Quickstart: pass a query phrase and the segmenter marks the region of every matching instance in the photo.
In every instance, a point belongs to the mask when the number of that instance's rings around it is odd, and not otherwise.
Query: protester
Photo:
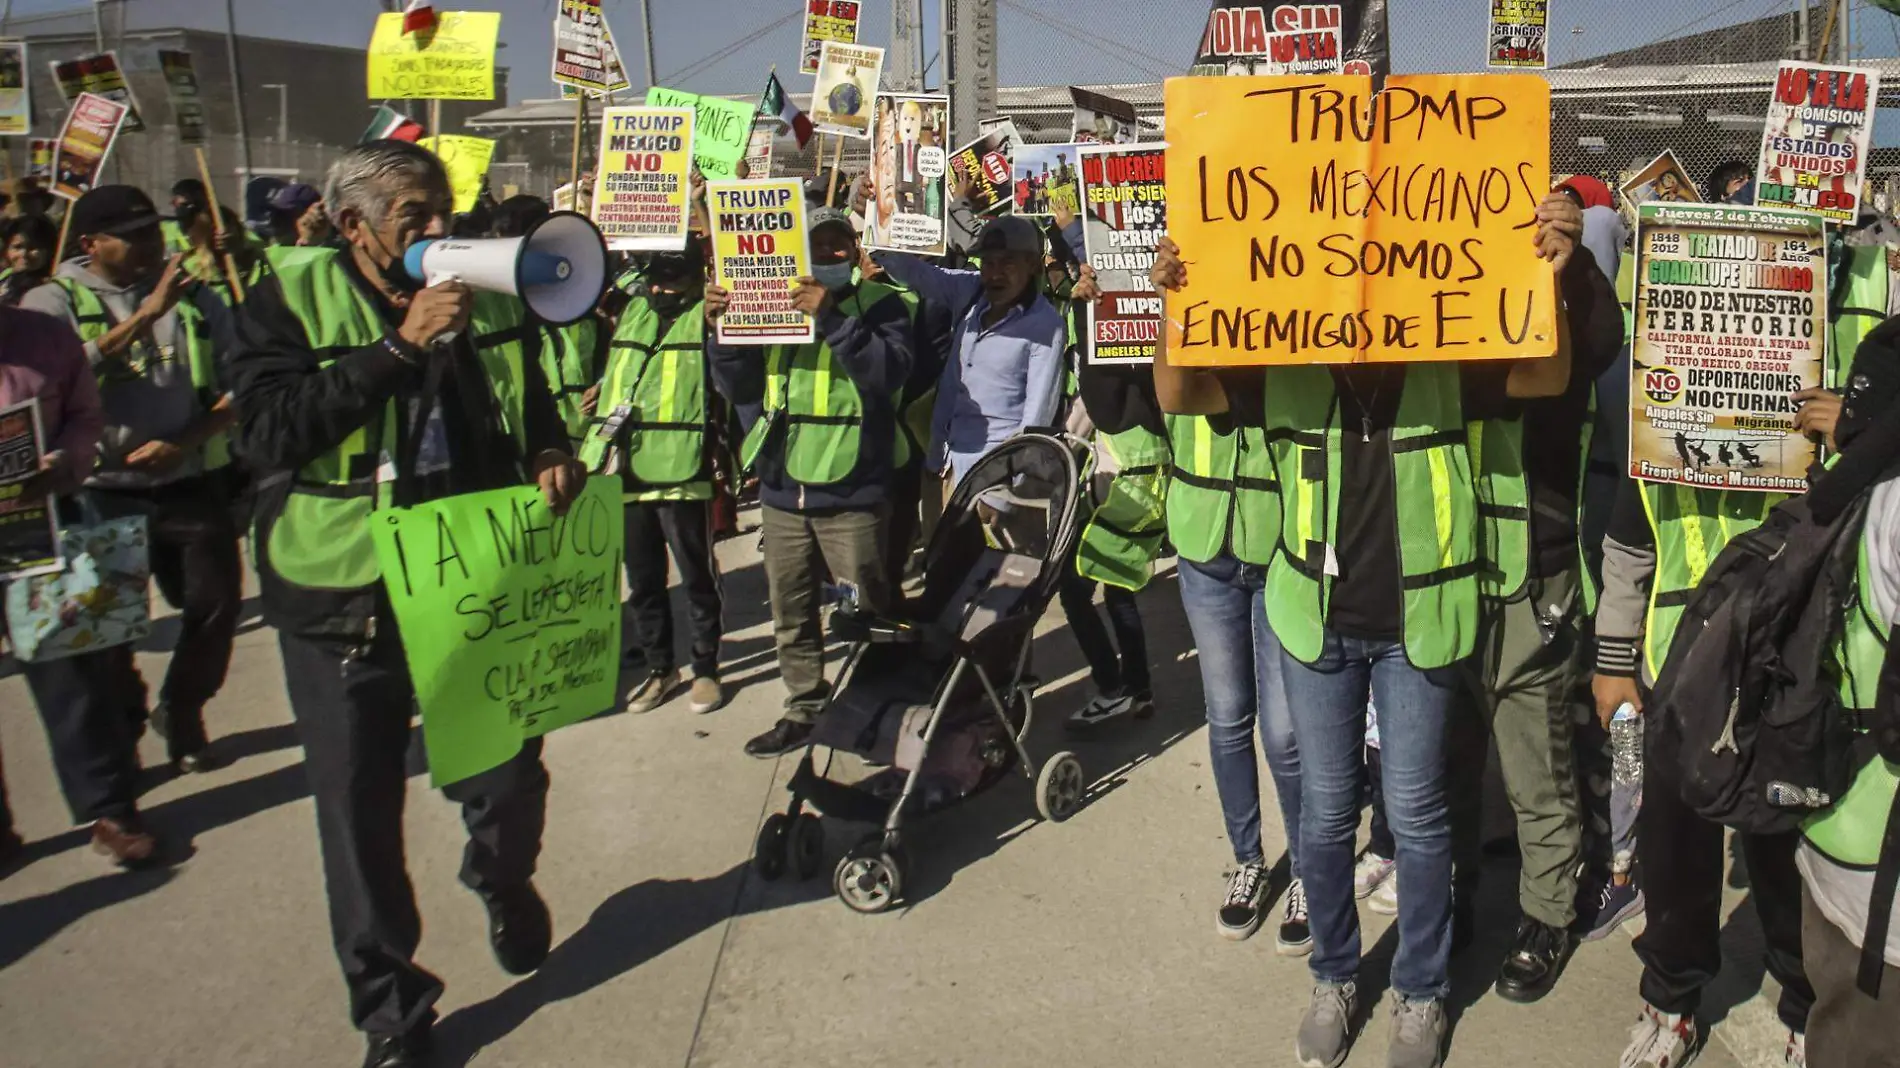
[[[625,658],[641,677],[626,707],[637,714],[652,711],[676,693],[680,684],[668,587],[668,549],[680,575],[688,607],[690,668],[689,708],[697,714],[714,711],[726,702],[718,671],[723,605],[719,571],[711,546],[714,461],[720,430],[706,353],[707,321],[702,305],[706,264],[700,243],[695,238],[682,253],[650,253],[643,266],[644,292],[634,295],[613,331],[608,366],[594,389],[595,399],[580,456],[593,474],[620,475],[625,512],[625,559],[633,637]]]
[[[235,269],[238,285],[246,292],[257,285],[268,268],[263,249],[252,242],[236,213],[228,208],[221,208],[222,230],[214,226],[209,207],[191,203],[180,210],[177,220],[183,229],[188,245],[184,261],[185,270],[200,284],[208,288],[228,308],[235,308],[241,301],[241,291],[233,289],[231,268]]]
[[[823,673],[824,642],[819,615],[827,575],[855,591],[859,604],[872,612],[887,613],[893,605],[884,560],[883,529],[888,515],[896,429],[895,401],[915,361],[915,336],[910,311],[894,289],[857,277],[858,244],[849,216],[839,209],[821,207],[808,212],[813,275],[799,280],[793,305],[815,317],[819,341],[806,345],[757,348],[712,344],[708,350],[716,387],[736,405],[746,432],[741,461],[759,476],[765,562],[778,658],[787,693],[784,716],[769,730],[745,743],[748,754],[768,759],[806,742],[829,691]],[[730,296],[721,286],[707,286],[704,299],[708,321],[717,322]]]
[[[0,269],[0,303],[17,306],[29,291],[47,281],[53,269],[54,247],[58,238],[58,226],[43,215],[24,215],[0,220],[0,248],[4,248],[5,258],[4,269]]]
[[[1715,167],[1710,174],[1705,191],[1709,201],[1723,203],[1750,204],[1754,202],[1752,187],[1754,172],[1752,164],[1742,160],[1728,160]]]
[[[333,937],[350,994],[352,1022],[369,1036],[368,1068],[402,1068],[423,1063],[442,982],[412,961],[422,931],[403,855],[402,818],[414,691],[400,634],[381,582],[366,518],[372,508],[528,483],[538,485],[550,509],[561,514],[579,493],[586,474],[566,451],[566,437],[535,356],[535,336],[520,300],[448,282],[421,290],[401,272],[402,253],[416,240],[444,235],[453,200],[448,179],[437,157],[410,143],[384,140],[356,146],[332,163],[324,199],[346,248],[306,248],[281,256],[271,277],[246,300],[235,373],[243,452],[263,477],[256,542],[266,621],[276,627],[316,811]],[[552,939],[549,912],[532,884],[549,784],[536,737],[504,764],[443,789],[462,809],[469,836],[461,880],[482,898],[497,961],[510,974],[532,973],[545,959]],[[521,381],[522,389],[497,395],[490,379]]]
[[[185,178],[177,181],[171,186],[169,205],[171,216],[161,221],[166,256],[188,253],[192,247],[186,231],[187,221],[183,217],[193,212],[203,211],[208,203],[208,194],[204,182],[197,178]]]
[[[272,193],[268,198],[267,235],[271,245],[303,247],[319,246],[332,243],[337,235],[323,206],[321,193],[312,185],[301,183],[290,183]]]
[[[77,331],[97,375],[106,421],[97,468],[86,483],[104,515],[148,515],[153,577],[167,601],[180,609],[179,635],[150,720],[166,741],[169,760],[181,771],[205,770],[217,764],[204,724],[204,707],[224,684],[242,601],[242,565],[226,480],[216,471],[230,461],[225,432],[234,419],[219,366],[235,345],[230,315],[216,296],[192,284],[179,255],[165,261],[159,214],[145,193],[128,185],[105,185],[90,190],[72,206],[69,228],[83,254],[60,265],[50,282],[30,292],[20,306],[59,317]]]
[[[7,209],[9,217],[18,218],[30,216],[50,216],[53,212],[57,199],[42,186],[39,177],[27,176],[12,180],[7,186],[9,197]]]

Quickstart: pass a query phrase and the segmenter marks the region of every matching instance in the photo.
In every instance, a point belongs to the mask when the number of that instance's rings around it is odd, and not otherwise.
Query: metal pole
[[[641,13],[644,42],[644,54],[648,88],[657,85],[655,62],[655,51],[650,0],[641,0]]]
[[[242,177],[239,183],[239,203],[243,203],[243,195],[245,184],[251,175],[252,161],[245,114],[243,84],[235,26],[234,0],[225,0],[226,22],[226,48],[230,74]]]
[[[1797,58],[1806,61],[1810,56],[1810,45],[1809,0],[1800,0],[1796,20],[1796,26],[1797,36],[1796,47]]]

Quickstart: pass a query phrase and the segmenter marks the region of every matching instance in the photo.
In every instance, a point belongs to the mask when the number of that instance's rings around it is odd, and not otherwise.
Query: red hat
[[[1611,192],[1603,181],[1588,175],[1578,175],[1569,178],[1559,185],[1558,189],[1569,189],[1575,192],[1585,208],[1596,207],[1613,207]]]

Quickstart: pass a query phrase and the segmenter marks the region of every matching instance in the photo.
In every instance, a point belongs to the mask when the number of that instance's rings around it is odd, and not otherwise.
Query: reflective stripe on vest
[[[588,433],[582,445],[581,458],[595,473],[605,469],[611,443],[597,433],[623,404],[629,409],[617,438],[626,460],[622,466],[639,482],[657,489],[692,484],[702,474],[708,415],[704,350],[704,319],[697,302],[674,318],[663,338],[659,336],[660,317],[646,300],[636,299],[625,311],[610,344],[609,367]]]
[[[1645,629],[1645,656],[1651,679],[1660,673],[1683,610],[1710,565],[1731,539],[1760,525],[1774,505],[1787,498],[1784,494],[1694,488],[1680,485],[1643,482],[1638,485],[1654,536],[1656,563]]]
[[[1486,597],[1502,600],[1514,599],[1524,588],[1528,578],[1530,546],[1530,501],[1523,456],[1523,422],[1520,418],[1473,421],[1467,424],[1469,452],[1477,469],[1476,489],[1485,567],[1480,577],[1480,589]]]
[[[559,412],[570,443],[578,455],[591,420],[581,408],[584,394],[599,380],[592,366],[598,347],[599,320],[590,315],[574,323],[562,327],[543,326],[540,365]]]
[[[780,437],[784,472],[792,481],[813,487],[843,481],[857,467],[864,409],[860,394],[848,375],[835,370],[832,348],[822,340],[805,346],[770,346],[766,356],[767,364],[763,413],[742,444],[741,462],[751,470],[771,437]],[[896,290],[876,282],[862,282],[839,307],[841,314],[858,319],[886,299],[898,299]]]
[[[1097,433],[1097,444],[1117,465],[1105,497],[1082,532],[1076,559],[1077,573],[1086,578],[1133,591],[1141,590],[1148,582],[1166,530],[1166,512],[1169,487],[1169,448],[1167,438],[1139,426],[1114,434]]]
[[[1237,433],[1218,433],[1205,416],[1169,415],[1165,417],[1173,459],[1173,472],[1168,484],[1165,506],[1168,537],[1180,558],[1203,564],[1220,555],[1227,548],[1233,504],[1233,482],[1238,460]]]
[[[1408,367],[1395,423],[1389,434],[1401,582],[1402,633],[1409,662],[1422,669],[1447,666],[1468,656],[1474,647],[1479,618],[1479,576],[1482,570],[1477,496],[1462,409],[1458,366],[1422,364]],[[1290,654],[1310,664],[1323,652],[1337,519],[1341,457],[1338,400],[1331,371],[1322,367],[1275,368],[1266,373],[1267,436],[1273,450],[1285,509],[1282,543],[1267,576],[1266,604],[1272,628]]]

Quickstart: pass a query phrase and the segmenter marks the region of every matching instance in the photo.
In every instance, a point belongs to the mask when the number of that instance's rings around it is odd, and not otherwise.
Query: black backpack
[[[1651,760],[1672,761],[1679,770],[1682,799],[1702,817],[1746,833],[1767,834],[1795,831],[1808,816],[1833,804],[1849,786],[1858,716],[1842,704],[1832,647],[1842,632],[1844,614],[1857,594],[1856,563],[1867,498],[1863,492],[1828,522],[1816,517],[1809,497],[1796,497],[1775,507],[1762,525],[1730,541],[1711,566],[1685,608],[1646,711]]]

